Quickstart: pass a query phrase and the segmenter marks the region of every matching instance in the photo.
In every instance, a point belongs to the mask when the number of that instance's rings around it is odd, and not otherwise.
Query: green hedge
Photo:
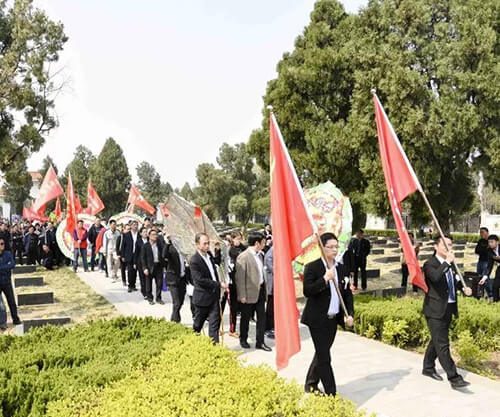
[[[398,233],[397,230],[393,229],[378,230],[364,229],[365,234],[369,236],[378,237],[398,237]],[[475,233],[452,233],[454,240],[464,240],[468,242],[476,243],[479,238],[479,234]],[[418,237],[418,230],[417,232],[417,239]]]
[[[401,347],[412,347],[425,346],[430,337],[425,318],[421,312],[423,301],[422,297],[387,298],[383,299],[360,295],[355,298],[355,330],[358,334],[383,341]],[[477,346],[482,350],[492,352],[500,350],[500,303],[488,303],[483,300],[478,300],[468,297],[459,297],[459,317],[453,319],[450,329],[450,339],[456,342],[464,331],[469,331]]]
[[[123,317],[109,321],[98,321],[90,324],[66,328],[48,326],[31,330],[26,336],[0,336],[0,416],[40,416],[45,415],[47,404],[53,400],[70,397],[85,390],[98,388],[123,378],[136,368],[147,365],[152,358],[158,356],[162,350],[165,341],[190,333],[189,329],[161,320],[149,318],[143,319]]]
[[[52,417],[97,416],[105,417],[138,416],[227,416],[249,417],[280,416],[311,417],[351,417],[365,415],[356,411],[354,404],[338,397],[334,398],[320,395],[304,395],[301,387],[294,383],[287,383],[268,367],[244,366],[238,360],[235,353],[219,346],[214,346],[208,338],[192,334],[165,343],[165,349],[159,358],[155,359],[147,369],[138,369],[122,380],[100,391],[96,395],[77,399],[66,398],[50,404],[47,415]]]

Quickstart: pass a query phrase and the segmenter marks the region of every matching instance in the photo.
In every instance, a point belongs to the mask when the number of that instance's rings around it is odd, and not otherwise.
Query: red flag
[[[60,195],[64,193],[63,189],[60,184],[54,169],[51,165],[47,171],[47,172],[40,188],[39,195],[34,204],[33,208],[37,213],[41,207],[48,202],[54,199]]]
[[[49,218],[44,215],[44,212],[46,208],[46,204],[45,204],[37,211],[34,210],[34,203],[32,203],[31,206],[27,207],[23,207],[23,211],[22,216],[31,221],[36,220],[43,221],[47,221],[48,219]]]
[[[58,222],[62,214],[60,199],[58,196],[56,202],[55,210],[54,212]]]
[[[402,218],[401,202],[409,195],[418,190],[422,190],[421,186],[415,173],[383,108],[376,94],[375,93],[373,98],[374,102],[379,146],[382,164],[390,203],[394,219],[402,247],[405,260],[407,264],[412,283],[427,292],[428,288],[418,262],[416,254]]]
[[[308,211],[301,187],[274,115],[271,113],[270,124],[270,164],[271,214],[273,230],[274,264],[274,303],[275,325],[276,361],[278,369],[282,369],[288,365],[289,358],[300,350],[300,338],[298,322],[299,314],[296,303],[295,285],[292,268],[292,261],[303,252],[302,242],[316,232],[316,228]]]
[[[139,190],[133,185],[131,185],[131,186],[128,199],[129,204],[137,206],[141,208],[152,215],[156,214],[155,213],[155,210],[145,199],[141,194]]]
[[[82,207],[80,202],[79,197],[76,193],[75,195],[75,208],[76,214],[79,214],[84,212],[83,208]]]
[[[67,201],[67,205],[66,210],[67,211],[66,218],[67,223],[66,224],[66,231],[72,234],[76,226],[77,219],[76,204],[76,199],[71,178],[71,174],[69,172],[68,178],[67,193],[66,197]]]
[[[200,207],[199,206],[195,206],[194,209],[194,218],[199,219],[203,218],[202,217],[202,211]]]
[[[106,231],[104,227],[102,227],[96,239],[96,243],[95,252],[98,253],[102,247],[103,241],[103,236],[105,232]]]
[[[86,211],[88,214],[95,215],[102,211],[105,207],[102,201],[95,190],[92,183],[91,182],[89,178],[88,186],[87,207]]]

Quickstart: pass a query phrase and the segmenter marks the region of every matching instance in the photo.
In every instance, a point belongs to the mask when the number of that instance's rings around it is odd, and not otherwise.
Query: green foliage
[[[67,166],[61,179],[61,183],[64,189],[66,189],[69,173],[71,173],[72,183],[76,194],[79,196],[82,206],[85,206],[87,194],[88,181],[91,176],[91,171],[97,159],[90,149],[82,145],[78,145],[74,153],[74,156],[71,162]]]
[[[30,192],[32,185],[32,179],[30,174],[27,169],[25,160],[16,160],[12,165],[21,165],[14,171],[10,171],[6,177],[5,191],[6,195],[6,201],[11,204],[11,213],[21,214],[23,206],[30,198]]]
[[[231,197],[228,206],[230,212],[234,214],[239,220],[244,220],[248,212],[248,201],[244,195],[239,194]]]
[[[142,161],[136,168],[137,175],[139,179],[139,183],[138,186],[146,200],[155,207],[161,202],[163,202],[172,190],[170,184],[166,183],[162,183],[160,175],[152,165],[146,161]]]
[[[123,317],[109,321],[99,321],[86,325],[80,325],[73,328],[47,327],[32,330],[23,337],[5,336],[0,337],[0,416],[45,416],[47,404],[51,401],[63,398],[74,398],[77,394],[85,396],[85,392],[93,391],[124,378],[134,369],[147,366],[151,359],[159,355],[165,341],[189,333],[187,328],[161,320],[149,318],[143,319]]]
[[[383,323],[382,337],[382,341],[385,343],[397,346],[398,347],[403,347],[407,344],[409,336],[408,335],[408,323],[404,320],[398,320],[394,321],[392,320],[388,320]]]
[[[183,186],[179,193],[182,197],[188,201],[194,201],[195,197],[195,195],[190,186],[188,182],[186,182]]]
[[[465,366],[468,369],[478,369],[483,361],[487,358],[486,352],[480,349],[471,334],[469,330],[465,330],[460,332],[456,343],[456,350],[460,357],[459,365]]]
[[[110,216],[124,210],[126,205],[131,179],[126,161],[122,149],[116,141],[112,138],[108,138],[105,143],[96,161],[91,170],[92,181],[97,192],[105,205],[104,216]]]
[[[44,179],[46,173],[51,165],[52,165],[53,168],[56,174],[58,174],[58,168],[54,161],[53,160],[48,154],[43,160],[41,169],[39,171]]]
[[[309,24],[296,40],[294,51],[284,54],[278,65],[278,77],[268,83],[264,104],[262,128],[251,133],[248,147],[261,166],[268,167],[269,127],[266,106],[272,104],[298,173],[308,168],[313,184],[330,180],[350,197],[356,220],[361,212],[370,212],[383,216],[391,216],[380,162],[370,89],[375,87],[389,117],[443,227],[448,230],[451,220],[468,211],[473,200],[475,170],[488,166],[486,180],[494,184],[500,184],[500,110],[498,103],[500,92],[499,6],[497,0],[403,0],[399,1],[373,0],[357,14],[348,15],[338,0],[321,0],[316,2]],[[416,222],[426,222],[426,212],[421,196],[415,195],[408,199],[408,208]]]
[[[61,87],[54,82],[54,63],[58,61],[59,55],[67,39],[63,31],[63,25],[50,20],[44,12],[33,7],[33,0],[20,0],[10,1],[0,0],[0,150],[0,172],[7,176],[17,174],[29,156],[40,149],[45,141],[44,137],[56,124],[54,109],[54,96]]]
[[[161,416],[232,416],[245,417],[284,416],[307,417],[311,416],[348,417],[362,416],[364,413],[356,411],[354,404],[339,397],[333,398],[325,396],[311,395],[304,399],[302,387],[278,377],[276,372],[265,366],[244,366],[237,359],[236,354],[223,347],[214,345],[209,339],[198,335],[190,335],[166,342],[163,353],[146,369],[139,369],[93,396],[64,399],[50,404],[47,415],[52,417],[75,416],[108,416],[112,417],[148,415]]]
[[[378,230],[364,229],[365,234],[369,236],[376,237],[398,237],[398,233],[397,230],[393,229]],[[462,240],[467,242],[476,243],[479,239],[479,234],[473,233],[451,233],[452,237],[453,237],[454,241],[458,241]],[[418,239],[418,232],[417,237]],[[428,235],[425,236],[428,237]]]

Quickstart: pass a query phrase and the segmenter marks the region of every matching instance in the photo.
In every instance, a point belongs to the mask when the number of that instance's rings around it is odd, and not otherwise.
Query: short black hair
[[[334,240],[338,241],[338,239],[334,233],[328,232],[324,232],[320,237],[321,242],[324,247],[329,240]]]
[[[364,230],[363,229],[359,229],[358,232],[359,233],[364,234]]]
[[[492,240],[499,241],[499,239],[497,235],[495,234],[490,235],[488,236],[488,240]]]
[[[208,234],[204,232],[200,232],[195,235],[195,243],[199,244],[202,236],[206,236],[208,239]]]
[[[249,235],[248,241],[248,245],[251,247],[255,245],[255,243],[260,242],[265,239],[265,236],[261,233],[251,233],[253,234]]]
[[[265,226],[266,227],[271,225],[269,223],[265,223],[264,227]]]
[[[116,220],[112,219],[110,220],[109,221],[110,226],[112,224],[116,224]]]
[[[139,234],[142,234],[142,231],[147,229],[143,226],[143,228],[142,226],[139,230]]]
[[[485,230],[483,231],[489,232],[489,229],[486,227],[480,227],[480,231]]]
[[[83,225],[84,221],[80,219],[80,220],[77,221],[78,225],[80,223],[82,223]]]
[[[441,240],[441,235],[438,234],[434,236],[433,239],[435,245],[438,245],[440,240]],[[449,239],[453,242],[453,238],[451,234],[447,233],[444,233],[444,238],[448,238]]]

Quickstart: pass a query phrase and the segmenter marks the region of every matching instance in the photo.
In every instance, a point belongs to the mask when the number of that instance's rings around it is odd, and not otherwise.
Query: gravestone
[[[20,266],[16,266],[12,271],[13,274],[23,274],[32,273],[36,271],[36,266],[34,265],[18,265]]]
[[[464,252],[455,252],[455,258],[464,258]]]
[[[385,246],[385,248],[399,248],[400,244],[399,246],[399,243],[387,243]]]
[[[22,335],[26,333],[33,327],[41,327],[46,325],[50,325],[59,326],[70,323],[72,319],[69,317],[56,317],[52,318],[48,318],[25,320],[19,325],[16,326],[16,335]]]
[[[33,293],[19,294],[17,295],[18,301],[18,306],[27,305],[34,305],[49,304],[53,304],[54,302],[53,292],[43,292],[39,293]]]
[[[370,254],[377,255],[383,255],[385,251],[384,249],[380,248],[376,248],[371,250]]]
[[[387,256],[389,257],[378,258],[380,259],[375,259],[374,262],[381,263],[387,263],[400,262],[400,256]]]
[[[19,278],[14,278],[14,284],[16,288],[23,286],[43,286],[44,284],[43,277],[17,277]]]
[[[380,269],[371,269],[366,271],[367,278],[376,278],[380,277]]]

